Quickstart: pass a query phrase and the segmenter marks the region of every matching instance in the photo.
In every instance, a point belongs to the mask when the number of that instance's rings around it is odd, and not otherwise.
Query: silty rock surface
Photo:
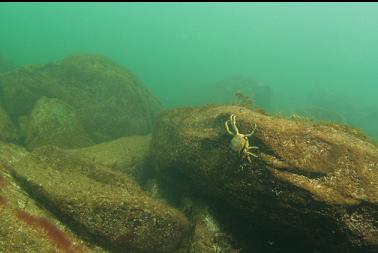
[[[95,143],[112,140],[123,136],[145,134],[151,131],[154,119],[162,108],[160,103],[134,74],[124,67],[105,57],[94,55],[74,55],[59,61],[43,65],[35,65],[25,66],[17,70],[4,73],[0,75],[0,101],[9,115],[14,121],[23,116],[29,116],[34,105],[40,97],[57,98],[69,105],[75,110],[88,134]]]
[[[142,169],[144,162],[148,155],[151,137],[151,135],[146,135],[144,136],[129,136],[106,142],[82,148],[68,150],[68,152],[84,157],[98,164],[100,164],[116,170],[122,171],[135,178],[139,178],[144,170]]]
[[[75,148],[88,146],[94,144],[82,126],[81,122],[73,108],[59,99],[42,97],[35,104],[27,124],[26,131],[26,145],[28,149],[33,149],[45,145],[53,145],[64,148]]]
[[[40,203],[63,219],[65,223],[73,227],[76,233],[91,238],[104,247],[116,252],[135,252],[139,253],[160,252],[173,252],[187,233],[189,229],[189,223],[182,213],[158,201],[146,196],[142,190],[126,175],[116,172],[58,148],[50,146],[46,146],[37,149],[14,164],[12,168],[12,173],[22,187]]]
[[[4,109],[0,106],[0,139],[1,141],[10,142],[17,142],[18,138],[17,128],[9,117]]]
[[[0,239],[0,252],[29,252],[33,253],[46,252],[79,253],[90,252],[88,253],[96,252],[100,253],[109,252],[101,248],[79,238],[76,234],[49,212],[43,208],[28,195],[16,182],[14,178],[9,174],[13,164],[28,155],[28,152],[24,149],[11,144],[0,143]]]
[[[209,106],[203,107],[171,110],[161,115],[154,130],[151,145],[152,158],[158,172],[168,178],[174,177],[181,182],[195,186],[196,190],[223,202],[239,211],[239,215],[253,220],[256,228],[268,228],[277,236],[287,236],[294,241],[305,241],[311,250],[318,250],[328,252],[378,252],[378,148],[363,139],[351,129],[335,125],[324,125],[302,120],[291,120],[273,116],[268,116],[239,106]],[[254,150],[258,157],[251,157],[251,163],[229,147],[232,137],[226,132],[225,125],[231,114],[236,114],[236,124],[241,133],[248,133],[256,123],[257,129],[254,135],[249,138],[250,145],[258,146],[259,150]]]

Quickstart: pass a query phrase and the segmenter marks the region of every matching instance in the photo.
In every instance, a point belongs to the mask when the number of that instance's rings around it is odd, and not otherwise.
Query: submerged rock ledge
[[[83,54],[67,57],[60,61],[42,65],[34,65],[24,66],[17,70],[11,71],[0,75],[0,100],[4,109],[13,121],[18,122],[20,118],[29,116],[35,103],[42,97],[55,98],[71,107],[76,113],[84,129],[91,139],[96,143],[112,140],[125,136],[151,133],[155,117],[162,109],[160,102],[131,71],[104,56]]]
[[[318,250],[322,252],[377,252],[378,248],[378,150],[376,146],[360,138],[352,132],[337,126],[317,124],[302,120],[291,120],[273,116],[268,116],[239,106],[206,106],[208,107],[176,109],[163,113],[157,123],[153,133],[151,147],[153,163],[157,172],[167,177],[173,177],[182,184],[194,185],[196,190],[222,202],[237,210],[241,216],[255,221],[253,227],[271,229],[277,237],[287,236],[294,242],[303,240],[310,246],[309,250]],[[224,124],[232,114],[236,114],[236,123],[242,133],[248,133],[255,123],[258,129],[250,139],[251,144],[259,148],[256,152],[258,157],[249,162],[230,148],[231,136],[227,134]]]
[[[32,153],[26,154],[8,168],[17,181],[32,197],[62,220],[81,236],[92,238],[91,241],[96,241],[113,252],[147,253],[158,252],[164,253],[173,252],[178,246],[189,230],[189,223],[185,216],[177,210],[147,196],[134,181],[124,174],[110,170],[106,167],[95,164],[78,156],[53,146],[46,146],[36,149]]]

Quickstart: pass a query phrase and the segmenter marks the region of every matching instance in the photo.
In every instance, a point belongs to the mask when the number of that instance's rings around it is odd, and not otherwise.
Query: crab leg
[[[239,131],[236,125],[236,117],[233,113],[230,117],[232,125],[237,135],[238,133],[239,135]]]
[[[251,159],[247,153],[244,155],[246,156],[248,161],[251,163],[252,162]]]
[[[245,156],[250,163],[252,162],[250,156],[253,156],[257,158],[259,157],[257,155],[250,152],[248,152],[246,151],[243,156],[244,158]]]
[[[248,161],[251,162],[250,156],[252,156],[256,158],[257,158],[259,157],[255,154],[251,152],[249,152],[249,150],[254,149],[258,149],[258,147],[256,146],[251,146],[247,147],[244,151],[244,156],[247,157]]]
[[[246,151],[245,150],[245,154],[246,154],[248,158],[248,155],[251,155],[257,158],[258,156],[256,154]]]
[[[231,135],[233,136],[234,135],[230,130],[228,124],[229,120],[228,119],[225,123],[225,127],[227,132]]]

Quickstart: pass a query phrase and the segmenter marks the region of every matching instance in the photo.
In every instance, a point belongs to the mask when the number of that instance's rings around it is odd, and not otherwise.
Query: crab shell
[[[232,139],[230,145],[231,149],[236,152],[241,153],[245,148],[249,146],[249,141],[247,136],[240,134],[236,134]]]

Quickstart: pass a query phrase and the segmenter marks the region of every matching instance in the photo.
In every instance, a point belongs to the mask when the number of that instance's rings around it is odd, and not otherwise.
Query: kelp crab
[[[238,128],[236,125],[236,117],[234,114],[230,114],[230,119],[225,122],[225,127],[227,132],[232,136],[235,136],[231,139],[230,146],[233,151],[234,151],[239,153],[242,157],[243,158],[247,158],[248,161],[251,162],[251,158],[250,156],[256,157],[257,159],[258,156],[250,151],[250,150],[254,149],[258,149],[258,147],[256,146],[250,146],[248,137],[251,137],[254,133],[257,127],[255,123],[253,130],[248,134],[244,134],[240,133]],[[234,132],[233,133],[230,129],[229,124],[231,125]]]

